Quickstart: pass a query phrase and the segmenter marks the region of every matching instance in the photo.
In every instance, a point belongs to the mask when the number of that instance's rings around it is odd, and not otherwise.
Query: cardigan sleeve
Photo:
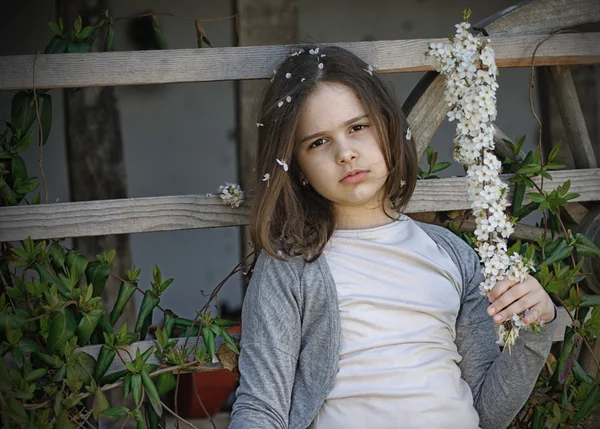
[[[240,381],[232,411],[229,429],[283,429],[288,427],[292,391],[300,346],[301,330],[300,311],[297,296],[299,281],[290,267],[285,261],[280,261],[264,252],[258,258],[244,301],[242,312],[242,331],[239,361]]]
[[[499,429],[506,428],[525,403],[532,391],[536,381],[549,353],[557,323],[556,319],[543,326],[540,333],[522,329],[510,351],[501,352],[497,344],[494,323],[487,313],[488,298],[480,293],[479,286],[483,278],[477,253],[457,237],[457,252],[463,265],[462,270],[464,287],[461,306],[456,325],[456,344],[462,360],[459,364],[463,379],[469,384],[473,396],[474,406],[480,416],[480,428],[485,429]]]

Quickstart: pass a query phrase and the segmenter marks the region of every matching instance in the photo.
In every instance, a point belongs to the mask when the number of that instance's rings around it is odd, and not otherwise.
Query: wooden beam
[[[42,239],[177,230],[247,225],[251,201],[247,200],[238,208],[233,209],[223,204],[220,198],[195,195],[168,196],[27,206],[0,207],[0,242],[24,240],[29,236],[35,239]],[[456,178],[427,180],[418,181],[414,195],[404,212],[411,213],[437,211],[464,210],[471,208],[466,189],[466,180],[463,176]],[[600,169],[560,171],[553,173],[554,181],[544,180],[544,190],[551,190],[570,178],[571,182],[570,192],[575,192],[581,195],[573,201],[600,201]],[[504,181],[511,176],[503,175]]]
[[[562,121],[568,140],[576,168],[597,168],[598,165],[582,109],[569,66],[555,66],[548,69],[551,85]]]
[[[35,79],[37,88],[55,88],[154,84],[267,78],[283,57],[291,52],[294,45],[215,48],[128,52],[111,52],[76,54],[37,55]],[[334,43],[352,51],[374,66],[378,72],[405,72],[434,70],[435,66],[434,60],[425,55],[427,45],[432,42],[445,42],[446,38],[385,41]],[[535,65],[600,64],[600,33],[579,34],[558,34],[545,41],[536,52]],[[546,39],[548,35],[530,35],[528,36],[495,37],[490,40],[496,52],[496,62],[499,67],[530,66],[533,52],[538,45]],[[13,90],[31,88],[32,82],[34,55],[0,57],[0,90]]]
[[[285,44],[297,42],[298,24],[298,15],[296,1],[284,0],[237,0],[237,8],[240,46],[251,46]],[[239,139],[238,140],[239,183],[244,190],[252,191],[256,185],[256,175],[255,171],[256,163],[258,136],[256,124],[259,120],[260,98],[269,83],[265,80],[242,80],[237,83],[237,98]],[[242,258],[249,254],[253,251],[249,228],[245,227],[241,229],[241,240]]]

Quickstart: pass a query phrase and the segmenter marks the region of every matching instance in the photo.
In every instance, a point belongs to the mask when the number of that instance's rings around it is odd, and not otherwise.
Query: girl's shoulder
[[[447,228],[436,225],[424,223],[419,221],[415,221],[418,226],[425,232],[439,245],[446,251],[457,266],[461,274],[464,285],[469,285],[480,273],[480,264],[479,259],[474,249],[463,240]],[[480,280],[475,280],[478,286]]]

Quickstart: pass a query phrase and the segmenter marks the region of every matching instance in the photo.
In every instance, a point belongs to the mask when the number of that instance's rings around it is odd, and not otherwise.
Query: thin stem
[[[582,338],[591,355],[594,362],[600,374],[600,363],[597,359],[592,348],[587,339],[584,335],[581,335]],[[576,320],[568,309],[564,302],[555,294],[553,294],[554,298],[564,307],[572,321],[574,324],[575,320]],[[597,379],[595,381],[598,383]]]
[[[184,370],[189,368],[193,371],[213,371],[222,369],[222,366],[205,366],[195,361],[182,365],[178,365],[159,369],[148,375],[152,378],[166,372],[173,372],[179,370]],[[32,404],[24,404],[23,409],[34,409],[47,408],[53,406],[53,401],[46,401],[42,403]],[[116,382],[99,387],[100,390],[105,391],[120,387],[124,384],[122,379]],[[83,399],[91,395],[90,393],[83,393],[77,398]]]
[[[40,115],[38,98],[35,83],[35,77],[36,63],[40,52],[37,51],[33,61],[32,84],[36,115],[39,131],[39,166],[42,179],[45,196],[46,204],[48,204],[48,195],[47,184],[43,168],[43,128]]]
[[[175,417],[182,422],[186,424],[191,428],[195,429],[199,429],[191,423],[181,417],[173,411],[166,405],[161,400],[161,403],[163,407],[164,408]]]
[[[202,408],[210,423],[214,429],[217,429],[210,415],[206,409],[200,396],[197,385],[196,378],[192,376],[194,391],[195,394],[198,401]]]

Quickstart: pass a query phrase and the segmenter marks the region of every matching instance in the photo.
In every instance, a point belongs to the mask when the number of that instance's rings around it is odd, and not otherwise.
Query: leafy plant
[[[503,161],[504,172],[512,175],[509,181],[515,184],[511,208],[512,220],[516,222],[535,212],[541,213],[540,233],[532,242],[513,241],[508,253],[516,252],[536,261],[534,276],[557,303],[567,309],[572,319],[571,326],[567,327],[564,340],[554,345],[546,365],[540,374],[534,390],[525,406],[512,423],[511,429],[579,428],[589,419],[592,411],[600,402],[600,382],[588,375],[577,360],[581,347],[589,347],[593,339],[600,338],[600,297],[586,293],[581,285],[586,276],[582,271],[584,257],[600,257],[600,249],[588,238],[581,233],[574,234],[566,228],[560,216],[560,210],[579,195],[570,191],[570,180],[549,191],[543,190],[543,181],[538,178],[552,179],[551,172],[566,167],[557,157],[561,147],[560,141],[553,147],[544,164],[540,149],[528,152],[520,162],[517,157],[525,142],[525,136],[514,142],[504,140],[514,154]],[[473,246],[474,238],[472,234],[459,231],[454,223],[448,227]]]
[[[428,165],[428,171],[424,171],[421,167],[418,167],[418,179],[436,179],[439,177],[434,174],[450,167],[453,164],[450,162],[443,162],[437,163],[438,153],[434,151],[432,147],[428,146],[425,152],[426,158]]]
[[[226,349],[239,354],[238,345],[226,330],[235,323],[210,316],[207,303],[193,320],[179,317],[171,311],[160,307],[161,298],[173,282],[172,278],[164,279],[158,266],[153,265],[151,287],[143,291],[138,284],[141,269],[130,269],[123,280],[112,271],[117,256],[114,249],[89,260],[76,249],[65,248],[61,240],[36,240],[29,238],[18,243],[0,242],[0,408],[4,427],[72,428],[92,425],[91,419],[100,427],[107,427],[121,418],[135,420],[139,427],[157,428],[164,406],[160,397],[177,386],[174,372],[202,370]],[[30,177],[22,156],[34,135],[36,122],[40,147],[47,143],[52,121],[52,97],[43,89],[17,92],[12,100],[11,118],[0,136],[0,207],[42,203],[40,193],[27,200],[40,184],[35,177]],[[105,50],[112,50],[114,19],[105,11],[95,25],[83,27],[80,16],[68,30],[61,19],[49,25],[54,34],[45,53],[88,52],[103,28],[107,28]],[[117,333],[113,328],[136,291],[144,295],[133,332],[124,323]],[[108,316],[100,297],[110,276],[121,279],[119,294]],[[134,342],[146,338],[156,307],[164,312],[163,326],[157,329],[154,345]],[[133,397],[134,407],[112,406],[105,396],[105,391],[123,386],[123,398]],[[230,277],[245,268],[240,263],[217,288]],[[121,362],[121,371],[108,371],[114,362]],[[154,16],[155,33],[161,37],[159,20]],[[91,345],[100,345],[97,356],[89,353]],[[84,400],[87,396],[93,398],[92,408],[87,407]],[[217,336],[223,339],[222,348],[216,348]],[[184,346],[176,339],[182,336],[188,337]],[[189,336],[199,336],[187,347]]]

